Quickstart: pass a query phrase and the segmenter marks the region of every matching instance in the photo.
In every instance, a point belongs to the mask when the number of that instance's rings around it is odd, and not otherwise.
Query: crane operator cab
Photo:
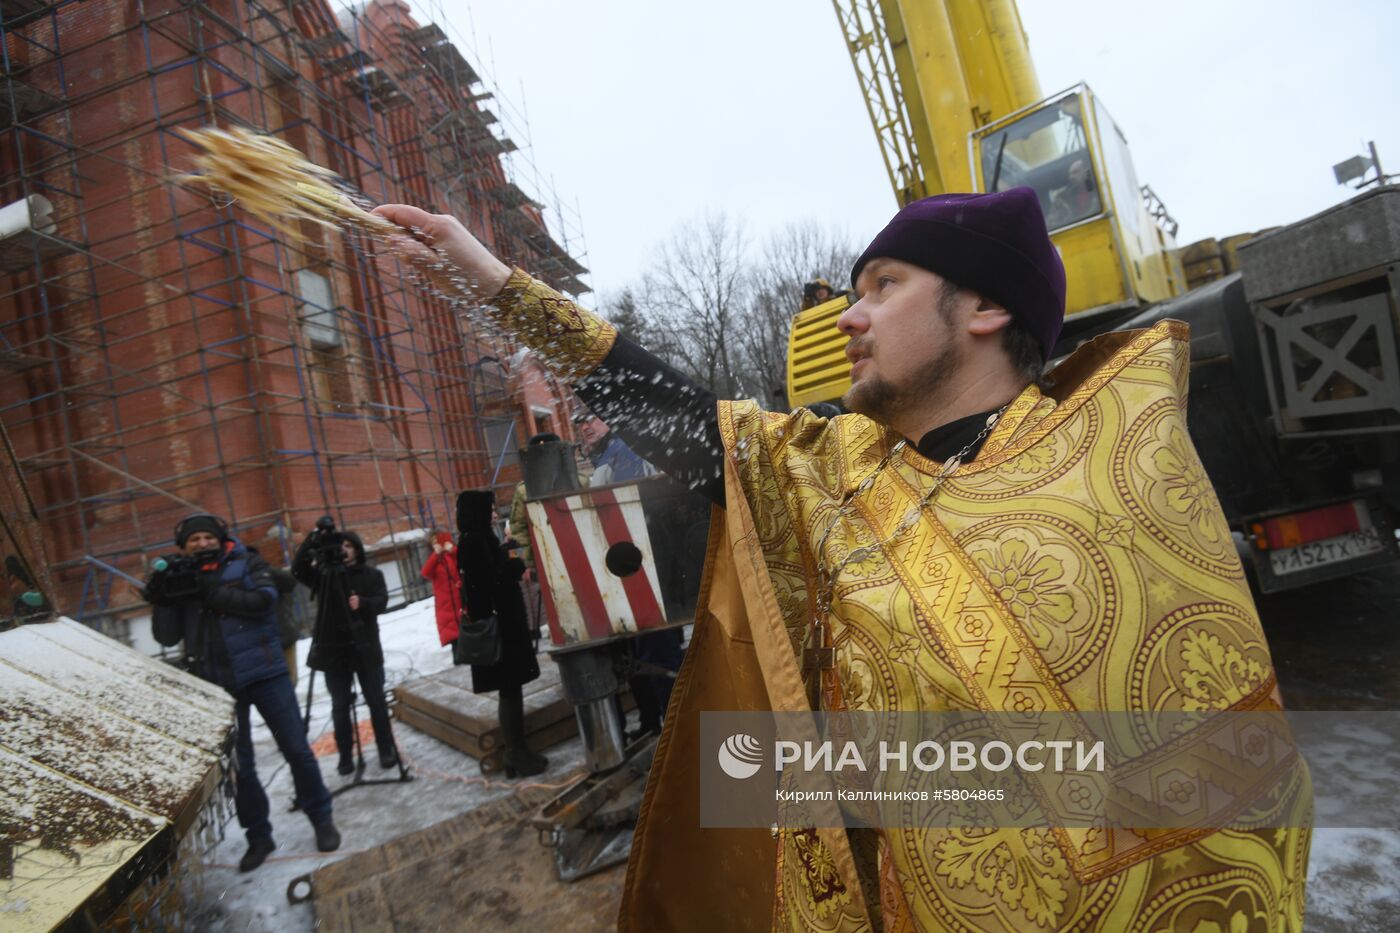
[[[1054,242],[1065,264],[1068,282],[1067,318],[1087,318],[1137,308],[1181,293],[1185,281],[1175,254],[1174,223],[1161,212],[1151,213],[1135,174],[1124,135],[1086,84],[1082,84],[973,131],[969,140],[976,189],[987,193],[1025,185],[1036,191]]]
[[[1110,328],[1145,307],[1185,292],[1185,280],[1174,238],[1176,225],[1150,190],[1137,181],[1125,136],[1087,85],[1081,84],[970,130],[966,136],[972,189],[988,193],[1025,185],[1036,191],[1054,243],[1064,264],[1067,278],[1066,320],[1060,347],[1069,349],[1092,331]],[[798,312],[790,329],[786,388],[790,405],[807,405],[839,399],[850,386],[850,363],[843,353],[847,339],[834,325],[848,303],[844,294]]]

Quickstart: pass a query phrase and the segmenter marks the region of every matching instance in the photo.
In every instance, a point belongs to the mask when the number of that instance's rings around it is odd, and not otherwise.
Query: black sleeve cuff
[[[714,503],[724,505],[723,449],[718,426],[715,395],[621,334],[601,363],[573,387],[589,408],[618,433],[636,453]]]

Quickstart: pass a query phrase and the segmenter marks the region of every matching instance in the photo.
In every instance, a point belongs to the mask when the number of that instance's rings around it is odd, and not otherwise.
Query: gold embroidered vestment
[[[705,581],[691,645],[673,694],[636,834],[619,926],[623,929],[932,930],[1301,931],[1309,832],[1299,828],[1203,831],[890,829],[871,835],[824,830],[702,830],[697,826],[700,710],[801,710],[808,707],[800,664],[820,564],[835,565],[852,549],[884,540],[922,496],[940,467],[906,446],[841,517],[823,555],[813,553],[847,493],[869,476],[899,437],[860,415],[768,414],[751,403],[720,402],[718,416],[725,449],[726,509],[714,513]],[[1105,335],[1083,347],[1053,373],[1051,395],[1030,387],[1010,405],[974,461],[953,472],[914,527],[873,559],[849,563],[836,582],[831,617],[836,663],[820,684],[827,708],[880,711],[1277,710],[1278,691],[1268,650],[1227,524],[1185,428],[1188,345],[1185,325],[1167,321],[1144,331]],[[498,300],[507,319],[533,318],[536,333],[567,334],[578,350],[561,363],[573,375],[597,366],[614,337],[570,302],[561,323],[545,326],[539,316],[559,314],[552,292],[517,273]],[[1293,807],[1306,795],[1305,781],[1292,788]]]

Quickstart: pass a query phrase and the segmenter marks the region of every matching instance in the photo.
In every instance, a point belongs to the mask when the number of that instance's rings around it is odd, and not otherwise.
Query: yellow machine
[[[1083,84],[1043,100],[1014,0],[833,0],[899,205],[943,192],[1000,190],[1025,184],[1036,191],[1068,277],[1067,317],[1082,319],[1135,309],[1182,293],[1186,287],[1174,242],[1175,225],[1148,188],[1138,185],[1125,137],[1094,93]],[[790,333],[787,390],[792,406],[838,399],[849,386],[849,366],[843,352],[846,341],[833,325],[848,303],[842,297],[798,314]]]

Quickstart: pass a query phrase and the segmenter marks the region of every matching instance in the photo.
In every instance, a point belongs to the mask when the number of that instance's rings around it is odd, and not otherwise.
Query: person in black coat
[[[540,673],[520,584],[525,568],[523,561],[509,555],[493,529],[496,509],[495,494],[489,490],[471,490],[460,493],[457,503],[458,526],[461,536],[456,555],[463,587],[463,600],[471,623],[496,615],[501,642],[501,661],[491,666],[472,665],[473,690],[477,693],[499,691],[498,711],[505,748],[505,769],[507,777],[526,776],[542,773],[549,764],[545,756],[530,751],[525,738],[522,686],[538,678]]]
[[[384,691],[383,655],[379,636],[378,617],[388,606],[388,592],[382,572],[366,563],[364,545],[356,533],[317,530],[301,543],[293,562],[292,575],[312,590],[316,604],[316,621],[306,665],[323,672],[331,699],[335,739],[339,755],[338,773],[347,774],[354,772],[354,734],[350,714],[351,696],[356,676],[370,714],[381,766],[388,769],[399,763]]]

